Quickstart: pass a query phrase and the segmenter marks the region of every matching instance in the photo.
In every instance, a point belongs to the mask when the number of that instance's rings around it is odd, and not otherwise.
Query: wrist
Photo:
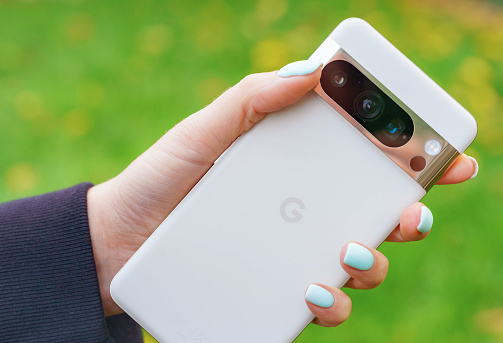
[[[88,191],[87,203],[88,205],[88,213],[90,233],[101,297],[105,316],[109,316],[124,312],[115,303],[111,297],[110,292],[110,284],[114,276],[121,266],[116,266],[115,259],[111,252],[113,251],[110,246],[110,240],[106,238],[111,234],[109,228],[114,228],[114,214],[111,207],[112,200],[109,192],[111,180],[104,183],[91,187]]]

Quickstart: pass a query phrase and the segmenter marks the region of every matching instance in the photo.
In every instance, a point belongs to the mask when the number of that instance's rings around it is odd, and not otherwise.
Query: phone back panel
[[[310,92],[296,104],[268,116],[236,141],[119,272],[112,282],[111,289],[114,300],[142,326],[161,342],[291,342],[313,318],[305,303],[304,294],[311,282],[342,287],[348,277],[340,266],[339,257],[342,246],[351,240],[376,248],[397,224],[404,209],[424,196],[425,192],[419,185],[337,112],[314,92]]]

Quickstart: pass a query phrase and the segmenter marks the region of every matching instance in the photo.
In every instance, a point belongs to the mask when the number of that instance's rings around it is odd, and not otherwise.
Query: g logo
[[[300,199],[293,197],[285,199],[280,206],[280,214],[284,220],[290,223],[295,223],[301,220],[304,216],[300,213],[299,209],[301,210],[305,209],[305,205]]]

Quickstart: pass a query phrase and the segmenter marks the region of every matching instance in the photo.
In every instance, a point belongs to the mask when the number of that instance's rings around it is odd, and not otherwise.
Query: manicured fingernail
[[[289,64],[285,66],[278,71],[278,76],[282,77],[299,76],[306,75],[312,73],[320,67],[322,63],[318,61],[306,60],[298,61]]]
[[[470,156],[467,156],[472,162],[474,166],[474,172],[472,176],[469,178],[471,179],[475,178],[477,176],[479,168],[478,165],[477,161],[475,160],[476,159]]]
[[[328,308],[332,306],[335,301],[333,295],[329,291],[324,288],[314,284],[311,284],[308,288],[304,298],[309,302],[313,304],[324,308]]]
[[[354,243],[350,243],[347,248],[346,253],[344,259],[344,263],[354,268],[361,270],[368,270],[373,267],[374,262],[374,258],[372,254],[369,250],[362,246],[358,244]]]
[[[432,226],[433,222],[433,217],[432,213],[429,208],[425,206],[421,206],[420,221],[417,227],[417,230],[422,233],[426,233],[429,232]]]

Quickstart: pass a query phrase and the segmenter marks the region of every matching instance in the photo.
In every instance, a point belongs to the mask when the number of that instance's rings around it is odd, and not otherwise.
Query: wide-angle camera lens
[[[377,94],[373,92],[365,92],[358,97],[356,101],[356,111],[363,119],[367,120],[371,120],[377,118],[382,112],[384,107],[384,103],[381,97]]]
[[[325,95],[332,100],[369,133],[381,143],[389,147],[400,147],[405,145],[412,137],[414,130],[414,124],[412,118],[406,111],[356,67],[348,61],[335,59],[324,66],[320,80],[320,84],[323,91],[320,95],[325,98]]]
[[[338,70],[332,73],[332,75],[331,80],[332,78],[332,84],[336,87],[342,87],[346,84],[347,80],[347,75],[344,71]]]

